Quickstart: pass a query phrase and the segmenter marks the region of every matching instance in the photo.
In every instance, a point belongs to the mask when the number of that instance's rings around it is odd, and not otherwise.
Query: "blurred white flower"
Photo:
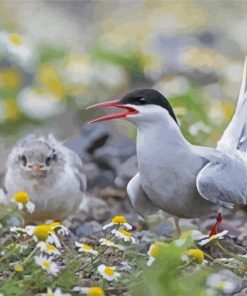
[[[212,129],[211,128],[211,127],[207,125],[203,122],[201,121],[199,121],[193,124],[189,127],[189,133],[193,136],[195,136],[201,131],[205,133],[210,133]]]
[[[86,244],[81,243],[77,242],[75,242],[76,247],[77,247],[79,252],[81,252],[90,253],[94,255],[98,255],[98,252],[94,250],[93,249],[92,247]]]
[[[41,267],[42,269],[55,276],[58,274],[59,270],[58,264],[53,261],[53,257],[49,257],[49,258],[45,256],[41,255],[34,257],[35,261],[35,263]]]
[[[103,296],[105,295],[103,289],[100,287],[81,287],[77,286],[73,288],[74,293],[75,292],[79,292],[86,295],[91,296]]]
[[[233,279],[230,279],[220,274],[218,274],[214,273],[210,275],[207,280],[207,285],[211,288],[217,289],[222,291],[225,293],[232,293],[235,289],[237,286]]]
[[[179,247],[183,246],[187,239],[190,238],[194,241],[200,240],[206,238],[208,238],[208,235],[204,235],[201,231],[197,230],[189,230],[191,231],[187,231],[181,234],[180,238],[174,241],[173,243],[178,247]]]
[[[120,245],[118,245],[107,239],[101,238],[99,241],[101,245],[106,245],[104,246],[112,247],[116,248],[120,250],[124,250],[124,247]]]
[[[19,94],[17,99],[19,106],[23,113],[32,118],[42,120],[51,117],[55,116],[61,113],[65,110],[66,106],[65,102],[61,101],[61,99],[53,93],[48,91],[31,88],[24,88]]]
[[[165,79],[160,81],[153,86],[153,87],[162,93],[164,93],[168,98],[172,96],[178,96],[183,94],[188,91],[188,90],[190,86],[189,80],[182,76],[177,76],[167,80]]]
[[[199,242],[198,245],[203,246],[208,243],[214,240],[218,239],[220,240],[224,238],[224,237],[228,232],[228,230],[225,230],[221,232],[214,235],[208,236],[206,236],[208,237],[204,239]]]
[[[129,242],[134,243],[136,242],[136,239],[134,238],[132,233],[128,231],[120,229],[120,230],[113,229],[111,232],[117,237],[124,240],[125,242]]]
[[[117,280],[121,275],[119,272],[116,272],[116,268],[114,267],[106,266],[103,264],[101,264],[97,269],[99,273],[100,273],[103,278],[109,281]]]
[[[65,293],[67,294],[62,293],[61,289],[59,288],[58,288],[53,291],[53,289],[51,288],[47,288],[47,293],[43,293],[35,295],[37,296],[69,296],[72,294]]]
[[[37,246],[38,247],[40,248],[41,252],[43,252],[49,255],[61,255],[60,251],[54,246],[51,244],[46,243],[42,241],[38,243]]]
[[[127,230],[131,230],[132,228],[132,226],[128,223],[127,222],[126,218],[123,216],[115,216],[113,217],[111,222],[103,226],[103,230],[107,229],[108,228],[114,226],[124,226]]]
[[[33,62],[33,55],[31,47],[27,45],[27,43],[22,36],[16,33],[14,33],[0,32],[0,52],[8,57],[13,59],[17,62],[21,64],[22,66],[26,66]]]

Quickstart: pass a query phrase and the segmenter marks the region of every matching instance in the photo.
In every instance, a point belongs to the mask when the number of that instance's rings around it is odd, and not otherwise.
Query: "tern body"
[[[206,160],[196,153],[192,146],[184,140],[175,121],[167,121],[163,113],[159,125],[153,124],[142,125],[137,132],[137,146],[138,168],[142,187],[153,203],[159,208],[164,210],[170,214],[179,217],[187,218],[198,217],[209,212],[211,208],[215,206],[214,204],[205,200],[200,197],[196,187],[196,178],[198,173],[205,164]],[[129,185],[128,190],[129,195],[132,196],[131,187]],[[151,146],[146,143],[152,143]]]

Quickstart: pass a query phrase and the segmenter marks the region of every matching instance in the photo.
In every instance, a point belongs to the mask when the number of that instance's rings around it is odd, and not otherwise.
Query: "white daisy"
[[[72,294],[65,293],[67,294],[62,293],[61,289],[59,288],[58,288],[53,291],[52,288],[47,288],[47,293],[43,293],[35,295],[37,296],[69,296]]]
[[[228,230],[225,230],[217,234],[210,236],[206,236],[208,237],[204,239],[199,242],[198,245],[203,246],[206,244],[207,244],[212,241],[218,239],[220,240],[224,238],[224,237],[228,232]]]
[[[86,295],[91,296],[103,296],[105,295],[103,289],[100,287],[74,287],[73,290],[75,292],[79,292]]]
[[[225,293],[229,294],[233,292],[237,286],[237,283],[232,279],[227,278],[227,277],[222,275],[218,273],[214,273],[210,275],[207,280],[207,285],[211,288],[218,289],[224,292]]]
[[[134,243],[136,242],[135,238],[134,238],[132,233],[128,231],[120,229],[121,230],[116,230],[114,228],[111,232],[117,237],[124,240],[125,242],[129,242]]]
[[[108,228],[108,227],[117,226],[122,226],[126,227],[127,230],[131,230],[132,228],[132,226],[128,223],[127,222],[126,218],[123,216],[114,216],[112,219],[111,223],[104,225],[103,228],[104,230]]]
[[[40,248],[41,252],[43,252],[49,255],[61,255],[60,251],[54,246],[51,244],[46,243],[42,241],[38,243],[37,246],[38,247]]]
[[[118,245],[107,239],[103,238],[102,237],[99,241],[101,245],[104,245],[110,247],[116,248],[120,250],[124,250],[125,249],[124,246]]]
[[[49,258],[45,256],[41,255],[34,257],[35,261],[36,264],[40,266],[43,270],[45,270],[50,274],[54,275],[55,277],[58,274],[59,270],[59,269],[58,265],[54,262],[52,261],[53,259],[53,257],[49,257]]]
[[[17,205],[20,210],[24,209],[24,207],[26,208],[29,213],[33,213],[35,209],[35,207],[34,203],[31,202],[27,193],[25,192],[18,192],[13,196],[12,201],[13,202]]]
[[[33,237],[33,238],[36,242],[40,241],[44,241],[47,243],[52,244],[54,243],[58,249],[59,248],[61,247],[60,241],[54,231],[53,223],[51,224],[43,224],[36,226],[34,226],[30,225],[25,228],[28,235]]]
[[[98,253],[95,249],[94,251],[93,248],[87,244],[79,243],[80,242],[75,242],[76,247],[80,248],[78,250],[79,252],[83,252],[90,253],[94,255],[98,255]]]
[[[117,280],[121,275],[120,273],[115,271],[117,269],[114,267],[105,266],[104,264],[100,264],[102,265],[99,265],[97,269],[99,273],[100,273],[103,278],[109,281]]]

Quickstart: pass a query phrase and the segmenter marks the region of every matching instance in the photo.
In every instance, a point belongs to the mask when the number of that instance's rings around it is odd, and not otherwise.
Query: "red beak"
[[[126,105],[120,103],[120,101],[116,100],[112,101],[110,101],[98,103],[90,106],[86,109],[91,109],[99,107],[111,107],[123,109],[127,111],[128,112],[123,112],[107,115],[100,117],[89,122],[90,123],[94,123],[109,120],[119,118],[124,118],[128,116],[129,115],[138,114],[139,112],[135,109]]]

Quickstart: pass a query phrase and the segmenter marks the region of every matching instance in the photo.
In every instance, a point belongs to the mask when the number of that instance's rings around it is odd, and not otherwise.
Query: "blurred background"
[[[136,172],[135,143],[135,128],[121,120],[96,125],[85,124],[88,120],[97,116],[96,112],[84,110],[87,106],[101,100],[117,99],[130,90],[143,87],[152,87],[162,92],[170,101],[180,122],[183,133],[188,140],[195,144],[214,145],[219,138],[233,113],[240,85],[244,58],[247,53],[247,40],[246,36],[247,22],[246,15],[247,1],[163,1],[84,1],[0,1],[0,172],[3,176],[5,168],[5,161],[10,149],[19,138],[31,132],[53,133],[81,156],[85,163],[89,190],[101,189],[97,195],[124,198],[123,190],[128,180]]]

